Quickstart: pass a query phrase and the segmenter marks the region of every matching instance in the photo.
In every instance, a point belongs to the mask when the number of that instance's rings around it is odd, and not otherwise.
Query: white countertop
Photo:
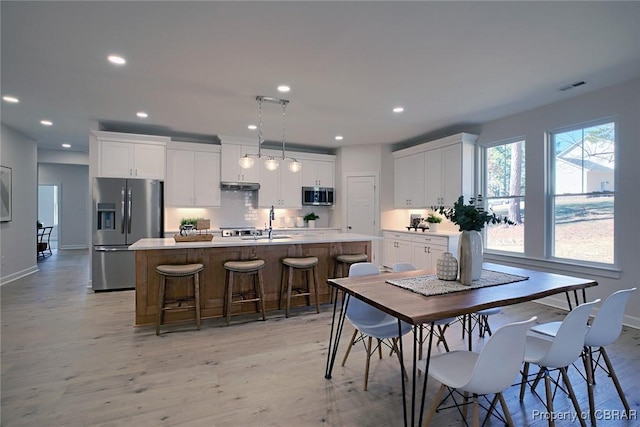
[[[430,236],[428,235],[437,236],[459,236],[461,232],[453,231],[444,231],[440,232],[440,231],[436,232],[424,231],[424,232],[419,228],[417,232],[412,228],[410,231],[405,228],[403,229],[384,229],[381,231],[386,232],[401,233],[413,235],[424,236]]]
[[[261,245],[284,245],[314,243],[326,243],[341,242],[382,240],[382,237],[348,233],[325,233],[321,234],[293,235],[289,238],[271,239],[270,241],[266,236],[262,236],[257,239],[245,239],[238,237],[214,237],[211,241],[201,242],[177,242],[172,238],[148,238],[139,240],[130,246],[129,250],[181,249],[188,248],[227,247]]]

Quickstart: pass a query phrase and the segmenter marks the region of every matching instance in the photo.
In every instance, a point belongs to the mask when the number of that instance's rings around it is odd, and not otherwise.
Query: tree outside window
[[[489,209],[498,215],[505,217],[517,224],[517,226],[507,226],[503,224],[486,226],[485,247],[492,250],[524,253],[525,185],[525,141],[519,140],[517,141],[493,146],[485,149],[484,156],[485,185],[484,199]]]

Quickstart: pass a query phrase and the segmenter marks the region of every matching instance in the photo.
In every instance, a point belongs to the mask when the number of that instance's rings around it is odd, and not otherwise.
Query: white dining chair
[[[346,317],[355,329],[342,362],[342,366],[344,366],[350,353],[352,346],[359,342],[363,343],[366,353],[366,361],[364,383],[365,392],[368,386],[368,379],[371,356],[377,351],[382,359],[382,345],[386,345],[396,353],[399,360],[402,357],[397,347],[397,339],[411,331],[411,325],[405,322],[401,323],[401,335],[399,335],[398,319],[356,298],[352,298],[347,294],[347,306]],[[354,263],[350,266],[349,277],[380,274],[378,266],[370,262]],[[374,337],[377,341],[374,347],[373,343]]]
[[[449,317],[451,318],[446,318],[435,321],[434,324],[437,328],[433,330],[435,338],[437,338],[436,345],[443,343],[446,351],[450,351],[448,344],[445,337],[445,332],[451,324],[457,321],[457,317]],[[411,263],[407,262],[400,262],[392,264],[392,270],[394,273],[401,272],[413,271],[418,269]],[[427,325],[423,324],[418,326],[419,328],[419,337],[418,337],[420,345],[418,358],[422,358],[422,346],[426,340],[426,337],[424,333],[425,326],[429,326]]]
[[[567,393],[573,404],[576,414],[581,414],[581,410],[567,372],[567,367],[580,357],[584,345],[587,328],[587,321],[594,305],[601,301],[597,300],[579,305],[570,312],[560,324],[554,337],[548,336],[531,330],[527,336],[525,344],[524,365],[522,373],[522,381],[520,391],[520,402],[524,399],[525,386],[529,383],[528,372],[530,364],[537,364],[541,368],[532,382],[531,389],[536,394],[535,389],[540,380],[544,378],[546,398],[546,408],[549,414],[554,414],[553,401],[555,394],[552,390],[552,384],[557,389],[565,391],[560,385],[559,378],[553,379],[550,372],[558,370],[562,377]],[[582,427],[587,427],[583,417],[577,416]],[[554,418],[549,416],[549,427],[554,425]]]
[[[473,426],[480,426],[479,411],[480,405],[487,410],[485,422],[491,414],[510,426],[514,425],[507,405],[501,393],[512,384],[518,375],[523,359],[527,331],[536,319],[535,315],[529,320],[507,324],[501,327],[491,336],[479,353],[465,350],[458,350],[447,353],[431,356],[428,375],[442,384],[433,400],[433,404],[425,419],[423,426],[429,426],[435,412],[451,397],[456,407],[462,406],[462,415],[466,418],[466,407],[469,403],[469,394],[472,394],[473,416]],[[425,370],[426,361],[421,360],[418,365],[420,369]],[[504,414],[497,413],[498,400]],[[442,398],[445,391],[449,392],[443,400]],[[494,395],[490,402],[488,395]]]
[[[595,374],[599,368],[607,374],[612,380],[625,409],[625,415],[630,416],[630,407],[610,359],[604,347],[616,341],[621,334],[626,307],[630,296],[637,288],[630,289],[620,290],[613,293],[601,304],[595,317],[588,328],[585,337],[582,356],[589,396],[590,414],[592,422],[596,421],[593,387],[596,383]],[[562,322],[549,322],[534,326],[531,330],[550,336],[556,336]],[[605,367],[601,363],[600,358],[604,359]],[[593,358],[597,352],[597,360]]]

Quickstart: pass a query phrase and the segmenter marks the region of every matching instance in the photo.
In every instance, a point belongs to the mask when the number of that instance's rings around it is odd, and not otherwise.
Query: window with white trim
[[[551,257],[556,258],[594,263],[614,264],[614,228],[616,124],[612,120],[563,130],[550,133],[550,160],[549,199],[551,228],[548,251]]]
[[[484,148],[484,192],[483,196],[486,208],[499,216],[508,218],[517,224],[516,226],[508,226],[504,224],[493,225],[489,224],[485,227],[485,248],[491,250],[520,253],[524,253],[525,184],[525,140],[516,140]]]

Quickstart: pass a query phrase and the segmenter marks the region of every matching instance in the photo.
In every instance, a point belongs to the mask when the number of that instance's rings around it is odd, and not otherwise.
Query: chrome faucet
[[[276,219],[275,218],[274,206],[272,205],[270,209],[269,218],[268,238],[269,239],[271,240],[273,236],[273,232],[272,221]]]

